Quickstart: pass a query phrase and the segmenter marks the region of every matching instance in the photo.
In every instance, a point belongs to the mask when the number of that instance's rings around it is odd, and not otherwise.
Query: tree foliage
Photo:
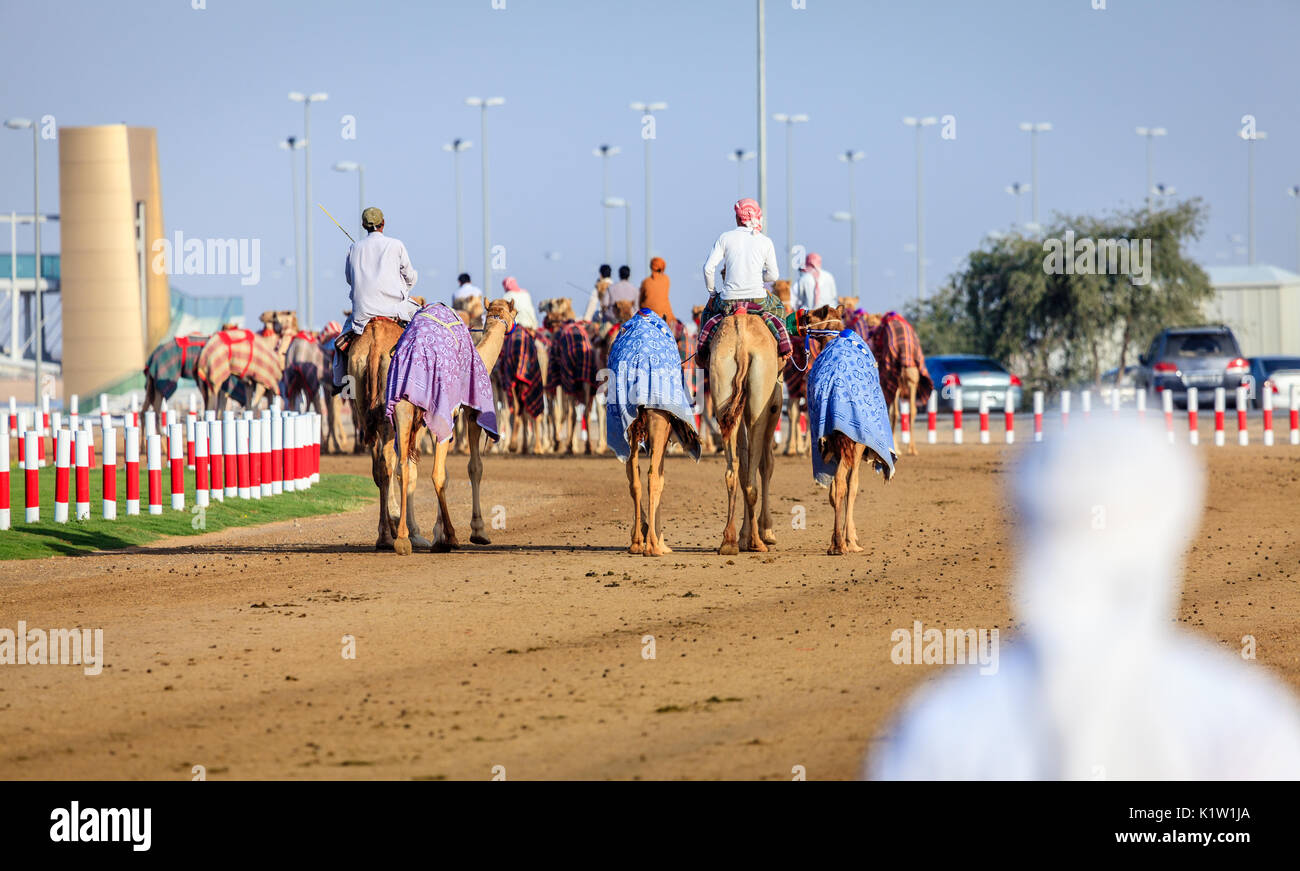
[[[907,309],[927,353],[975,353],[1001,360],[1035,386],[1057,389],[1079,381],[1098,381],[1106,368],[1130,365],[1159,329],[1203,322],[1202,306],[1214,293],[1205,272],[1186,253],[1187,244],[1201,236],[1207,213],[1200,200],[1194,199],[1149,214],[1144,208],[1101,217],[1060,215],[1040,239],[1015,233],[987,240],[936,295]],[[1142,271],[1149,269],[1148,281],[1136,268],[1136,258],[1125,273],[1106,265],[1107,246],[1100,240],[1121,240],[1140,253],[1149,240],[1149,259],[1141,259]],[[1063,244],[1071,268],[1062,271],[1050,253]],[[1093,272],[1089,267],[1090,250],[1096,250],[1101,268]]]

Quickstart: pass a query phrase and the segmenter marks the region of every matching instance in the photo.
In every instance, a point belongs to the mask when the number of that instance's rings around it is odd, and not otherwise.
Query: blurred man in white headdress
[[[916,693],[868,761],[866,775],[881,779],[1300,779],[1300,710],[1287,687],[1265,670],[1176,627],[1181,555],[1200,522],[1204,485],[1202,468],[1186,448],[1169,446],[1159,432],[1130,423],[1093,419],[1046,443],[1028,448],[1012,487],[1019,514],[1020,555],[1015,579],[1017,611],[1024,628],[1002,654],[996,675],[958,667]]]

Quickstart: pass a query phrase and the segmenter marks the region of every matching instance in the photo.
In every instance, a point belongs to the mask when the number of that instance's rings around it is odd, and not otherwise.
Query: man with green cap
[[[367,323],[374,317],[386,317],[402,323],[408,322],[425,302],[421,297],[409,295],[417,280],[417,274],[401,241],[384,235],[385,220],[382,211],[375,207],[367,207],[362,213],[362,227],[369,232],[366,237],[349,248],[345,264],[345,277],[351,288],[351,311],[335,344],[336,352],[333,356],[333,379],[336,387],[341,389],[347,372],[346,349],[353,339],[362,333]]]

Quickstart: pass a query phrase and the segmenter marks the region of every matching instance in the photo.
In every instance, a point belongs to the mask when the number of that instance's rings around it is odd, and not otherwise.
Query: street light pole
[[[1146,137],[1146,182],[1148,215],[1152,214],[1154,210],[1154,184],[1153,161],[1153,146],[1155,138],[1166,135],[1167,129],[1160,127],[1149,127],[1140,126],[1136,128],[1137,135]]]
[[[1040,132],[1048,132],[1053,129],[1051,122],[1021,122],[1018,129],[1031,133],[1031,180],[1032,202],[1032,221],[1036,228],[1040,227],[1039,218],[1039,194],[1037,138]]]
[[[358,220],[361,213],[365,208],[364,167],[362,164],[352,161],[338,161],[333,166],[334,171],[344,172],[355,171],[358,175],[358,195],[359,199],[358,216]],[[363,234],[366,229],[362,226]]]
[[[641,133],[644,144],[645,182],[645,262],[647,263],[653,255],[652,185],[651,154],[651,142],[657,135],[657,128],[653,127],[653,112],[665,110],[668,106],[666,102],[634,102],[629,104],[631,109],[642,113],[643,124],[645,118],[650,117],[652,127],[650,136],[644,126]]]
[[[311,184],[311,159],[310,108],[312,103],[328,100],[328,93],[319,92],[308,95],[300,92],[291,92],[288,96],[291,101],[304,103],[304,113],[305,171],[304,175],[305,197],[305,229],[306,323],[314,324],[313,222],[311,212],[312,189]]]
[[[483,232],[483,290],[485,299],[490,297],[491,265],[490,217],[489,198],[488,153],[487,126],[487,108],[503,105],[505,101],[502,97],[486,98],[471,97],[466,99],[466,105],[481,108],[481,157]]]
[[[594,155],[602,158],[602,205],[609,197],[609,158],[622,152],[620,147],[603,144],[592,150]],[[608,210],[602,207],[602,212],[604,235],[604,263],[609,265],[611,258],[610,214]]]
[[[462,186],[460,163],[460,153],[470,147],[472,143],[468,140],[456,139],[451,142],[443,145],[443,150],[453,154],[456,221],[457,255],[457,274],[463,274],[465,270],[464,253],[463,207]],[[485,294],[489,289],[485,282],[484,287]],[[486,281],[486,277],[480,280]]]
[[[1255,164],[1254,147],[1255,141],[1267,139],[1267,133],[1260,131],[1247,132],[1243,129],[1239,136],[1247,142],[1248,150],[1248,261],[1252,266],[1256,263],[1255,205]]]
[[[744,198],[744,162],[755,158],[755,152],[738,148],[728,153],[727,158],[737,164],[738,174],[738,179],[737,200]]]
[[[856,194],[854,174],[854,164],[864,159],[866,154],[862,151],[849,149],[838,156],[839,160],[846,163],[849,171],[850,221],[850,246],[851,284],[852,294],[855,298],[859,296],[858,280],[858,261],[856,239]]]
[[[917,224],[916,228],[917,240],[916,245],[917,267],[917,288],[918,300],[924,299],[925,290],[923,182],[923,151],[922,128],[938,123],[934,116],[916,117],[909,116],[903,119],[903,124],[915,128],[916,160],[917,173],[916,182],[916,214]]]
[[[33,214],[35,261],[34,266],[34,376],[35,380],[34,401],[39,411],[42,400],[42,378],[43,334],[44,326],[41,284],[42,271],[41,256],[41,217],[39,203],[39,136],[38,125],[30,119],[16,118],[5,121],[5,126],[10,129],[20,130],[30,128],[33,136],[33,179],[34,203]],[[19,289],[15,286],[12,291],[17,294]],[[12,256],[16,259],[17,255],[16,250]],[[15,347],[14,354],[19,351]]]
[[[774,113],[772,119],[786,125],[786,214],[787,221],[786,230],[787,239],[786,252],[786,264],[787,274],[793,281],[795,268],[793,254],[794,240],[794,215],[793,208],[794,194],[792,149],[793,145],[792,133],[794,124],[808,122],[808,114],[798,114]]]
[[[279,143],[279,147],[288,152],[291,171],[291,194],[292,198],[294,235],[293,244],[297,297],[297,311],[304,312],[304,294],[302,260],[300,217],[300,206],[297,177],[295,151],[305,148],[305,141],[292,135]]]

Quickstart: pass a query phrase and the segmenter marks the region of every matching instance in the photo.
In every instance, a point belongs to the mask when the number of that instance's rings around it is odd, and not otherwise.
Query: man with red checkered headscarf
[[[746,197],[734,205],[736,227],[721,234],[715,243],[703,267],[705,284],[710,296],[700,322],[724,312],[738,302],[757,303],[780,318],[784,318],[785,311],[782,303],[766,289],[765,284],[779,278],[779,269],[775,249],[771,239],[762,233],[762,211],[756,201]],[[722,287],[715,288],[715,274],[721,266]]]

